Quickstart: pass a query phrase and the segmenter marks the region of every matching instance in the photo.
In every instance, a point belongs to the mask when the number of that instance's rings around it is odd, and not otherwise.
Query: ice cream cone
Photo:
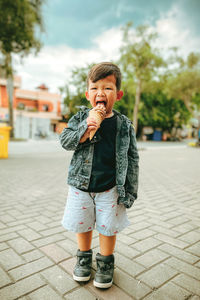
[[[98,109],[94,110],[92,110],[89,112],[89,116],[95,119],[95,120],[97,124],[97,129],[93,130],[90,132],[90,136],[89,137],[91,141],[94,136],[96,132],[100,126],[101,122],[104,120],[106,112],[101,109],[96,108]]]

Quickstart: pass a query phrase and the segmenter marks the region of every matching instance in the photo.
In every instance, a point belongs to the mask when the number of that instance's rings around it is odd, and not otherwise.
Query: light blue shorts
[[[112,236],[116,234],[122,230],[130,224],[127,216],[126,209],[123,204],[118,205],[117,203],[118,195],[116,187],[104,192],[96,193],[90,193],[82,191],[72,186],[69,186],[69,189],[67,201],[62,222],[63,227],[69,231],[79,233],[86,232],[90,231],[94,229],[96,224],[97,231],[103,235],[108,236]]]

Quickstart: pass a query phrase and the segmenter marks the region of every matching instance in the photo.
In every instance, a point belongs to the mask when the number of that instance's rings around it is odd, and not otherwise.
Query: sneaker
[[[114,255],[104,256],[98,253],[97,252],[96,259],[97,265],[97,269],[93,283],[95,287],[102,288],[108,288],[112,286],[114,269]]]
[[[89,280],[91,275],[92,257],[92,251],[91,249],[87,251],[83,251],[77,250],[77,262],[74,269],[73,275],[73,279],[76,281],[87,281]]]

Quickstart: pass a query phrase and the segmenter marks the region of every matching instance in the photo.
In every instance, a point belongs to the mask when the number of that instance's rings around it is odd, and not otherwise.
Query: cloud
[[[122,33],[119,27],[113,27],[93,39],[93,45],[87,49],[75,49],[66,45],[60,46],[45,46],[38,55],[37,57],[30,55],[25,59],[23,64],[19,64],[19,59],[15,57],[15,69],[17,70],[17,74],[22,77],[22,87],[25,89],[34,89],[42,83],[44,83],[49,87],[51,92],[58,92],[58,88],[65,85],[65,84],[70,78],[70,72],[75,67],[83,67],[90,63],[105,61],[116,61],[119,57],[119,49],[122,42]],[[192,51],[199,51],[200,47],[200,38],[194,34],[186,20],[185,13],[177,5],[173,5],[171,10],[161,15],[152,28],[158,32],[159,36],[156,46],[163,48],[163,54],[167,52],[166,48],[177,46],[180,50],[180,54],[185,56]]]
[[[157,21],[154,29],[158,32],[159,36],[158,42],[157,46],[164,48],[162,49],[167,49],[171,47],[175,47],[179,48],[179,53],[185,57],[192,51],[197,52],[200,48],[200,40],[199,36],[195,35],[191,28],[189,21],[185,12],[181,8],[181,7],[176,4],[174,4],[171,9],[171,10],[164,14],[161,14],[161,17]]]
[[[27,89],[34,89],[42,83],[45,83],[49,87],[51,92],[58,92],[58,88],[64,85],[70,78],[70,72],[75,67],[83,67],[90,63],[105,61],[114,61],[118,59],[119,55],[119,49],[121,34],[119,28],[112,28],[93,40],[93,47],[86,49],[74,49],[64,45],[62,46],[45,46],[38,55],[39,56],[30,55],[23,60],[23,64],[20,64],[19,58],[15,55],[15,69],[22,78],[22,88]]]

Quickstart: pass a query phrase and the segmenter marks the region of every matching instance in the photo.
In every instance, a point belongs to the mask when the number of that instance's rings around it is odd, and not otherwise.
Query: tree
[[[142,93],[141,98],[141,108],[138,116],[140,121],[140,132],[143,126],[150,126],[154,128],[160,128],[164,131],[171,133],[173,128],[181,128],[185,124],[186,124],[191,116],[190,112],[187,109],[183,101],[176,99],[172,98],[168,99],[166,95],[159,89],[153,93]]]
[[[79,109],[80,106],[89,106],[90,104],[88,100],[87,100],[85,96],[87,76],[89,71],[94,64],[89,64],[85,67],[79,67],[81,68],[76,67],[72,70],[71,74],[71,78],[69,82],[65,86],[60,89],[63,94],[65,95],[64,98],[64,104],[66,112],[67,118],[68,119],[74,115]]]
[[[3,66],[7,80],[7,87],[9,99],[9,123],[12,128],[11,132],[11,136],[14,136],[13,111],[13,77],[12,54],[15,53],[20,54],[21,58],[27,55],[33,50],[37,53],[41,47],[41,43],[39,39],[36,35],[36,30],[43,30],[43,25],[41,9],[43,4],[44,0],[0,0],[0,51],[3,56]]]
[[[177,58],[178,65],[176,69],[175,67],[168,78],[165,90],[166,94],[171,98],[171,97],[182,100],[190,113],[194,110],[194,104],[193,100],[196,96],[196,95],[200,94],[200,53],[190,53],[186,60],[181,60]]]
[[[138,112],[141,95],[145,82],[149,80],[154,76],[156,76],[159,68],[164,65],[163,60],[159,54],[158,49],[152,47],[152,43],[154,42],[158,35],[154,32],[152,32],[148,26],[138,26],[133,34],[131,31],[132,25],[131,21],[126,26],[122,28],[123,32],[123,45],[120,50],[121,50],[121,54],[120,63],[124,72],[126,75],[126,79],[132,78],[136,88],[135,95],[135,102],[133,116],[133,121],[136,133],[137,132]]]

